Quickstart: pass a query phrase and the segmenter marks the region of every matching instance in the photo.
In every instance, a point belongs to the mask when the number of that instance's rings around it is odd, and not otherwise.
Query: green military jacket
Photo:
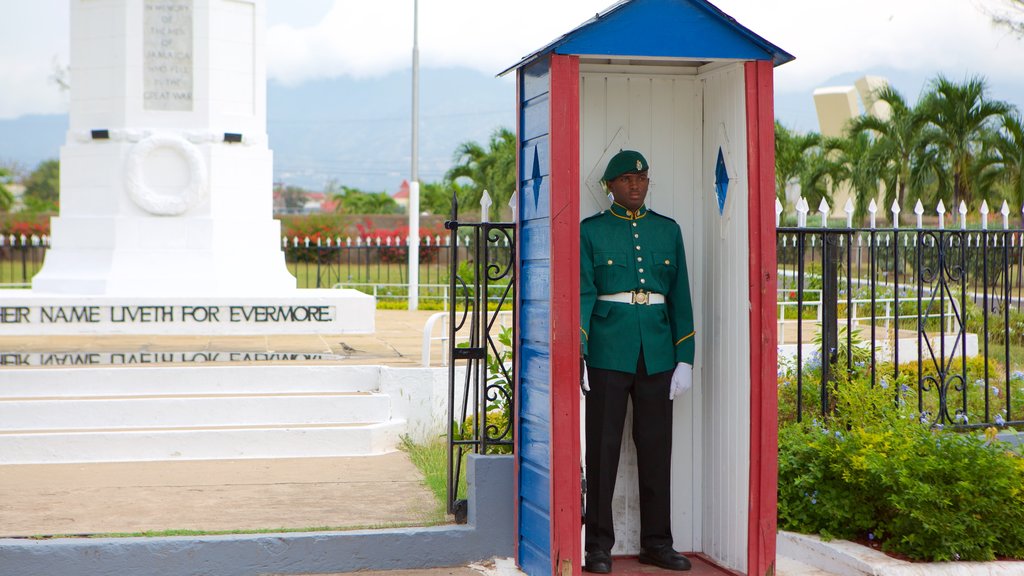
[[[652,374],[673,369],[677,362],[693,363],[695,352],[693,313],[683,241],[678,224],[672,219],[648,210],[646,205],[633,212],[614,202],[609,209],[586,219],[581,224],[581,323],[583,351],[589,366],[635,374],[639,355],[642,348],[647,371]],[[639,305],[599,300],[597,296],[641,290],[664,295],[666,304]]]

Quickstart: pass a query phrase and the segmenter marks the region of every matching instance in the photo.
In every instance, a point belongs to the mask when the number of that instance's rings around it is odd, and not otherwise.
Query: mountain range
[[[376,78],[355,79],[346,77],[309,81],[291,87],[274,81],[268,83],[267,133],[274,156],[274,181],[318,191],[329,181],[370,192],[396,192],[411,170],[411,70]],[[490,136],[500,127],[514,129],[516,98],[513,74],[501,78],[464,68],[420,70],[419,179],[424,182],[439,181],[454,162],[454,153],[461,143],[473,141],[485,146]],[[67,129],[67,114],[25,116],[0,122],[0,164],[13,161],[31,170],[42,160],[58,157]],[[775,91],[775,114],[784,125],[801,132],[819,130],[811,90],[804,92]],[[864,74],[883,76],[913,104],[934,76],[924,71],[906,71],[893,68],[845,73],[826,80],[821,86],[848,85]],[[1022,107],[1023,81],[1010,85],[991,85],[988,96]]]
[[[411,70],[378,78],[356,79],[344,77],[311,81],[293,87],[269,81],[267,95],[267,133],[274,156],[274,181],[318,191],[329,181],[371,192],[396,192],[404,179],[409,179],[411,165]],[[458,145],[472,140],[485,146],[495,129],[515,127],[515,83],[512,77],[499,78],[467,69],[424,69],[420,71],[419,110],[419,180],[426,182],[439,181],[452,165]],[[67,114],[25,116],[0,121],[0,163],[14,162],[31,171],[43,160],[58,157],[68,126]]]

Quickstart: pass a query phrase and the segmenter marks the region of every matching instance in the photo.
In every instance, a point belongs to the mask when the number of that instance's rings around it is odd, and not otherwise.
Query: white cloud
[[[998,9],[1004,0],[719,0],[714,4],[765,38],[795,55],[798,59],[776,70],[776,91],[807,93],[838,74],[883,68],[915,71],[928,78],[941,70],[955,81],[970,73],[985,75],[996,93],[1024,107],[1019,68],[1024,59],[1024,41],[992,26],[982,8]],[[350,0],[267,0],[271,21],[268,30],[268,75],[288,83],[341,75],[367,77],[409,68],[411,59],[413,0],[378,0],[373,2]],[[466,66],[494,75],[612,4],[614,0],[420,0],[419,42],[421,67]],[[0,119],[26,114],[63,112],[67,108],[64,96],[50,79],[54,59],[67,64],[69,0],[8,1],[0,29]]]
[[[776,89],[786,91],[810,91],[832,77],[846,73],[882,68],[924,72],[929,76],[941,71],[956,81],[968,74],[981,74],[996,82],[1011,81],[1019,75],[1019,63],[1024,61],[1024,42],[993,26],[982,8],[996,4],[999,0],[861,0],[854,2],[835,0],[778,0],[771,2],[758,2],[750,0],[720,0],[717,5],[766,38],[796,56],[795,61],[776,70]]]
[[[608,0],[580,0],[556,3],[545,0],[492,1],[470,0],[424,0],[419,3],[418,41],[421,67],[463,66],[494,74],[515,63],[523,56],[586,20],[596,12],[607,7]],[[361,77],[387,74],[410,66],[413,40],[413,1],[357,2],[350,0],[335,0],[333,7],[319,24],[298,29],[289,25],[272,25],[268,32],[271,48],[267,74],[288,84],[325,76],[345,75]]]

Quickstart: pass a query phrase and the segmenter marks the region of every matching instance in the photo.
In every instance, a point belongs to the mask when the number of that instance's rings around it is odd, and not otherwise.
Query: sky
[[[1007,11],[1009,0],[716,0],[715,5],[764,38],[796,56],[796,60],[777,68],[775,82],[777,102],[798,102],[776,109],[784,124],[790,114],[797,130],[817,129],[812,112],[791,110],[795,107],[813,109],[812,90],[838,80],[852,83],[851,74],[878,73],[915,79],[915,84],[895,85],[913,102],[920,93],[923,81],[941,72],[954,81],[976,74],[986,77],[992,96],[1024,109],[1024,78],[1020,71],[1024,58],[1024,41],[993,25],[986,11]],[[413,21],[413,0],[266,0],[268,19],[268,78],[289,85],[341,75],[362,79],[410,68]],[[420,68],[463,66],[494,75],[611,5],[611,0],[419,0]],[[0,28],[0,119],[67,112],[67,99],[52,78],[56,69],[68,63],[69,3],[74,0],[5,0]]]

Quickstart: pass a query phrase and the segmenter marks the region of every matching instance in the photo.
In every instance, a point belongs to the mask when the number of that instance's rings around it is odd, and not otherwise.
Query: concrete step
[[[393,419],[386,422],[360,425],[299,425],[268,427],[233,426],[192,428],[153,428],[33,431],[0,433],[0,464],[26,464],[231,459],[321,457],[376,455],[394,451],[405,428],[405,420]]]
[[[16,399],[0,399],[0,432],[131,428],[275,426],[321,424],[363,424],[384,422],[390,418],[390,400],[388,396],[374,393],[356,392],[330,394],[316,393],[302,394],[284,393],[217,395],[172,395],[133,397],[63,397]]]
[[[395,450],[407,426],[405,416],[410,400],[400,393],[393,403],[391,395],[381,392],[383,372],[381,366],[227,366],[160,366],[0,369],[0,464],[151,461],[155,460],[371,456]]]
[[[68,397],[182,394],[249,394],[287,392],[297,393],[320,392],[374,392],[379,390],[381,366],[353,366],[287,365],[249,366],[200,365],[196,366],[145,366],[50,368],[7,368],[0,370],[0,398]]]

